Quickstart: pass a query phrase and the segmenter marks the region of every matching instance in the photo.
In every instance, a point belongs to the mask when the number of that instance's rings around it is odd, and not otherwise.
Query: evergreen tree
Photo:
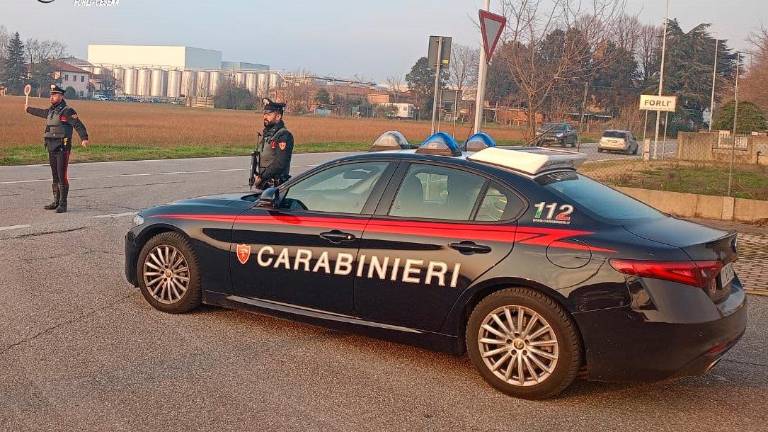
[[[8,89],[10,94],[22,94],[26,76],[24,57],[24,46],[17,31],[9,42],[6,55],[5,74],[4,80]]]

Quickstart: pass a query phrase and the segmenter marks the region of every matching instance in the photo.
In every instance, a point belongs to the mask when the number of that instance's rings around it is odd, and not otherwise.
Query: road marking
[[[17,229],[29,228],[32,226],[27,224],[26,224],[24,225],[17,225],[0,227],[0,231],[14,230]]]
[[[24,180],[10,181],[6,181],[0,182],[0,184],[19,184],[24,183],[45,182],[51,182],[51,179],[38,179],[36,180]]]
[[[135,212],[126,212],[122,213],[110,214],[101,215],[93,216],[93,218],[117,218],[121,217],[132,216],[137,214],[137,212],[133,211]]]

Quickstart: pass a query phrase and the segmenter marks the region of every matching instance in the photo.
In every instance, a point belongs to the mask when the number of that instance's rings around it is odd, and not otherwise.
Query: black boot
[[[67,199],[69,187],[68,185],[59,185],[59,204],[55,211],[58,213],[63,213],[67,211]]]
[[[49,210],[56,210],[59,205],[59,195],[60,195],[58,186],[57,184],[53,184],[52,186],[52,190],[54,198],[53,202],[45,206],[44,205],[44,209]]]

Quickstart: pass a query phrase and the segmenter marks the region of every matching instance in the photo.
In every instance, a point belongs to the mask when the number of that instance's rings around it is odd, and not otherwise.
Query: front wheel
[[[202,295],[197,258],[191,246],[185,237],[175,232],[166,232],[157,235],[148,240],[142,249],[139,256],[137,268],[139,285],[143,296],[156,309],[170,313],[184,313],[192,310],[200,305]]]
[[[469,357],[483,378],[494,387],[508,395],[528,399],[544,399],[557,395],[574,381],[581,364],[581,345],[576,327],[565,310],[552,299],[534,290],[526,288],[510,288],[491,294],[482,300],[473,310],[468,321],[466,331],[466,341]]]

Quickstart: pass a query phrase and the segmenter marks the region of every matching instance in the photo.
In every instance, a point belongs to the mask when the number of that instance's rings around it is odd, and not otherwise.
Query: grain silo
[[[209,96],[209,85],[210,81],[209,72],[205,71],[197,71],[196,95],[198,97],[205,97]]]
[[[245,88],[250,92],[253,97],[257,96],[257,92],[258,88],[257,86],[258,80],[258,73],[247,72],[245,79]]]
[[[136,94],[140,96],[150,96],[151,75],[152,71],[149,69],[140,69],[138,72]]]
[[[137,69],[133,68],[126,68],[124,73],[123,84],[123,93],[127,95],[136,95],[137,73]]]
[[[161,97],[165,95],[166,79],[166,71],[159,69],[152,69],[151,74],[151,78],[150,95],[154,97]]]
[[[214,96],[217,94],[221,79],[221,71],[211,71],[209,77],[210,75],[209,88],[209,96]]]
[[[181,77],[181,95],[188,97],[193,97],[197,95],[196,88],[196,78],[197,76],[195,71],[183,70]]]
[[[181,88],[182,80],[182,72],[178,70],[172,70],[167,72],[167,97],[172,98],[178,98],[182,92],[182,86]]]

